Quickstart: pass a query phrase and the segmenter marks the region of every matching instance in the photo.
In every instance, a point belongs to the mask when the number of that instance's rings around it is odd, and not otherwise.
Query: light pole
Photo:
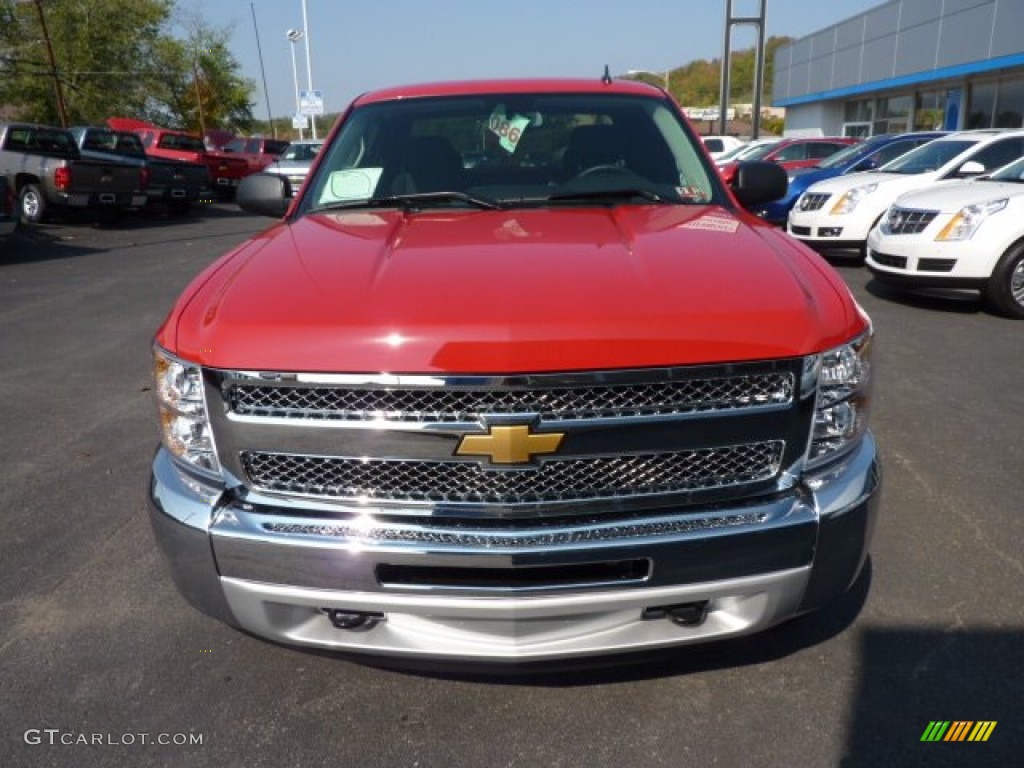
[[[300,113],[299,88],[298,83],[295,50],[295,45],[297,41],[303,38],[303,31],[292,29],[287,31],[286,37],[290,44],[294,86],[295,94],[295,114],[297,117]],[[299,131],[299,140],[304,139],[303,130],[300,126]]]
[[[305,39],[305,47],[308,87],[309,91],[313,92],[313,83],[310,54],[310,42],[307,17],[306,0],[302,0],[303,26],[303,32]],[[314,140],[317,138],[315,114],[310,115],[311,125],[311,136]]]

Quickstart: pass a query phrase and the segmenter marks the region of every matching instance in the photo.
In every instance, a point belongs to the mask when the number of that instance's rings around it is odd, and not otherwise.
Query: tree
[[[207,128],[246,129],[253,119],[250,98],[256,86],[239,75],[239,64],[227,47],[227,32],[209,27],[199,18],[191,20],[184,37],[173,33],[182,28],[174,17],[174,0],[27,0],[0,0],[0,102],[21,119],[53,124],[60,122],[54,90],[54,73],[49,64],[38,10],[43,11],[70,123],[101,123],[113,114],[147,119],[172,127],[200,128],[200,113]]]
[[[210,28],[200,23],[191,28],[187,39],[162,38],[153,53],[154,66],[165,75],[151,84],[147,100],[141,111],[145,118],[160,124],[200,132],[216,128],[242,133],[249,131],[254,122],[251,97],[256,85],[238,75],[239,65],[227,46],[227,32]]]

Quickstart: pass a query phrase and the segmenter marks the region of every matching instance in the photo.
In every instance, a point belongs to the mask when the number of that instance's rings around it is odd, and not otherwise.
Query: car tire
[[[48,207],[41,188],[36,184],[25,184],[19,192],[19,219],[24,224],[39,224],[45,220]]]
[[[1017,319],[1024,319],[1024,242],[1015,245],[1005,252],[997,264],[984,291],[984,297],[987,303],[996,313]]]

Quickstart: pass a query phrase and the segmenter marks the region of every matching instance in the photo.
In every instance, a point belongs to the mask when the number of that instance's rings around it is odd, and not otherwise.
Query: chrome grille
[[[886,234],[900,235],[909,234],[918,234],[924,231],[937,215],[938,211],[927,211],[896,208],[892,208],[887,215],[884,230]]]
[[[251,483],[259,490],[354,501],[490,504],[508,505],[593,499],[610,499],[653,494],[666,494],[738,486],[772,479],[779,471],[785,443],[779,439],[757,443],[662,453],[550,460],[528,469],[504,470],[487,469],[473,461],[411,461],[310,456],[260,452],[242,452],[242,465]]]
[[[455,423],[479,421],[484,414],[538,414],[545,419],[593,419],[712,412],[792,403],[795,377],[789,372],[769,372],[720,377],[697,378],[674,381],[595,386],[508,388],[499,389],[444,387],[346,387],[235,383],[227,391],[229,409],[237,415],[295,419]]]
[[[831,194],[823,193],[805,193],[800,200],[798,208],[802,211],[816,211],[821,209],[829,198]]]

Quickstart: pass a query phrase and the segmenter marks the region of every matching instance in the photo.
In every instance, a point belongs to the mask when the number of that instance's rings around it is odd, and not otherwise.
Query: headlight
[[[154,348],[154,366],[162,442],[170,453],[188,465],[207,474],[219,475],[220,468],[206,411],[201,369],[171,356],[159,348]]]
[[[990,215],[1004,209],[1008,202],[1008,197],[979,204],[966,206],[955,215],[936,237],[936,241],[956,241],[970,239],[984,220]]]
[[[832,208],[830,213],[836,215],[851,213],[863,198],[874,192],[878,188],[878,183],[873,183],[853,188],[844,193],[837,201]]]
[[[813,427],[806,465],[807,469],[818,467],[842,455],[854,447],[866,431],[870,401],[871,367],[870,359],[871,330],[851,342],[805,360],[805,382],[817,384],[817,398]]]

